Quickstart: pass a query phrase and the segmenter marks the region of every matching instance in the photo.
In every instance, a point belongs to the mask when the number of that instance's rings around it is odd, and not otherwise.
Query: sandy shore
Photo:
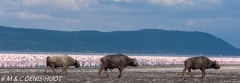
[[[167,65],[165,66],[147,66],[133,67],[129,67],[125,68],[123,74],[123,78],[116,78],[119,74],[118,69],[114,69],[113,71],[109,70],[108,71],[110,75],[110,79],[109,77],[108,79],[103,71],[100,78],[98,76],[98,71],[99,67],[79,68],[78,69],[74,68],[68,68],[68,75],[54,75],[51,69],[47,70],[48,75],[44,75],[44,68],[0,68],[0,75],[1,79],[0,82],[3,83],[41,83],[45,82],[50,83],[62,82],[66,83],[70,83],[70,82],[74,83],[78,82],[79,83],[230,83],[239,83],[240,81],[240,65],[221,65],[221,69],[218,70],[212,69],[205,70],[207,74],[205,78],[201,78],[201,72],[200,70],[196,70],[192,71],[194,78],[190,78],[190,77],[186,71],[185,75],[185,79],[181,77],[181,73],[183,69],[183,65]],[[57,72],[61,72],[61,68],[57,68]]]

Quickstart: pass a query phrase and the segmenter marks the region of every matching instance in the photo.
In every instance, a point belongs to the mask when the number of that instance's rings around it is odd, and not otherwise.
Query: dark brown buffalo
[[[134,67],[139,66],[139,65],[136,59],[132,59],[122,54],[117,54],[115,55],[109,55],[105,56],[100,59],[102,64],[100,69],[99,70],[99,78],[101,74],[102,69],[103,70],[104,69],[107,76],[108,78],[109,76],[108,72],[107,74],[107,69],[111,69],[118,68],[120,72],[120,75],[117,77],[122,78],[122,72],[124,68],[128,66],[132,66]]]
[[[208,69],[212,68],[216,69],[220,69],[220,67],[217,61],[212,61],[206,57],[202,56],[198,57],[189,58],[186,60],[184,62],[185,67],[182,72],[182,79],[184,76],[184,74],[187,69],[190,76],[191,74],[191,78],[193,78],[191,71],[191,69],[195,70],[196,69],[200,69],[202,72],[202,78],[204,78],[206,73],[205,70]]]

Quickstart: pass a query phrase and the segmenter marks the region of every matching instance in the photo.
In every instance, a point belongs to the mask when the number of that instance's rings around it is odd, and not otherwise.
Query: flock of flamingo
[[[48,56],[55,55],[53,54],[0,54],[0,67],[44,67],[46,62],[46,57]],[[183,61],[190,57],[174,56],[139,56],[131,55],[128,57],[132,58],[136,58],[139,64],[143,66],[146,65],[169,65],[184,64]],[[79,60],[81,67],[90,67],[99,66],[101,65],[100,58],[106,55],[102,54],[104,55],[98,54],[100,55],[68,55],[70,56],[77,60]],[[215,60],[219,62],[219,64],[240,64],[240,57],[210,57],[211,60]]]

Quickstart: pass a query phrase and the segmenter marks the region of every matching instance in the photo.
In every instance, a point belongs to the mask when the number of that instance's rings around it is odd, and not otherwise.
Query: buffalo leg
[[[184,78],[185,70],[186,72],[187,68],[184,68],[182,72],[182,78]]]
[[[46,70],[47,72],[47,67],[49,66],[46,66],[45,69],[45,75],[47,75]]]
[[[202,73],[202,78],[204,78],[206,73],[205,70],[206,69],[201,69]]]
[[[206,74],[206,73],[204,69],[204,78]]]
[[[67,74],[67,66],[66,65],[64,69],[66,76]]]
[[[118,78],[122,78],[122,75],[123,67],[119,67],[118,70],[119,68],[120,76],[119,74]]]
[[[63,64],[62,71],[59,73],[62,74],[65,70],[65,66]]]
[[[109,77],[110,77],[107,71],[107,68],[105,68],[105,72],[108,78]]]
[[[193,77],[191,71],[191,69],[188,69],[188,72],[191,77],[192,79]]]
[[[63,65],[62,74],[64,71],[67,76],[67,70],[66,72],[67,66],[65,65]]]
[[[56,73],[54,65],[51,64],[52,70],[56,76],[57,73]]]
[[[99,78],[101,74],[101,73],[104,68],[102,66],[99,70]]]

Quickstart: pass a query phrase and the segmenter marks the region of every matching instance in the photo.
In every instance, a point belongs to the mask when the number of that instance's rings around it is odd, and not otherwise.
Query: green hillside
[[[0,51],[33,51],[40,52],[38,51],[51,52],[98,52],[102,53],[106,52],[123,53],[160,53],[164,54],[168,53],[191,54],[195,53],[210,54],[217,54],[238,55],[240,54],[240,50],[232,46],[228,43],[223,40],[216,37],[210,34],[201,32],[196,32],[174,31],[170,31],[155,29],[147,29],[136,31],[116,31],[110,32],[88,31],[79,31],[71,32],[57,31],[34,29],[12,28],[0,26]]]

